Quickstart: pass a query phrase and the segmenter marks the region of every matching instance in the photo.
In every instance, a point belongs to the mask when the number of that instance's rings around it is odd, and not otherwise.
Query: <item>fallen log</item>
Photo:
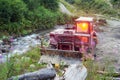
[[[24,74],[22,75],[14,76],[8,79],[9,80],[15,80],[17,77],[17,80],[50,80],[54,79],[56,75],[56,70],[55,72],[54,68],[43,68],[43,69],[33,72]]]

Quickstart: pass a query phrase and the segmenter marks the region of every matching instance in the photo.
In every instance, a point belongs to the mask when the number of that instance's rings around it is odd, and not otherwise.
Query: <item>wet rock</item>
[[[8,53],[10,49],[11,46],[9,45],[1,45],[0,48],[1,53]]]

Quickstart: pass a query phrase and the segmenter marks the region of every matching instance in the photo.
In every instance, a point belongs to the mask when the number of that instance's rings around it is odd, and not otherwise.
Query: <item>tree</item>
[[[70,4],[74,4],[75,1],[73,0],[64,0],[66,1],[70,3]]]
[[[42,5],[46,8],[54,11],[58,9],[58,0],[40,0],[41,5]]]
[[[21,21],[24,17],[24,14],[27,10],[26,5],[23,1],[19,0],[11,0],[11,7],[12,13],[10,21],[13,22],[17,22]]]
[[[1,24],[6,24],[10,22],[18,22],[22,20],[23,17],[24,19],[24,14],[26,10],[27,10],[26,5],[23,1],[19,0],[1,0],[0,3],[0,24],[3,25]]]
[[[28,9],[32,11],[33,10],[39,7],[40,5],[40,0],[23,0],[23,1],[27,6]]]
[[[8,23],[10,20],[11,16],[12,12],[11,14],[12,10],[11,9],[9,0],[1,0],[0,3],[0,25],[6,23]]]

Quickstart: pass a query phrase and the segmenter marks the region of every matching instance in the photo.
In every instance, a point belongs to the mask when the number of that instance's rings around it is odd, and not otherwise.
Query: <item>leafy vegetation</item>
[[[25,3],[23,1],[19,0],[1,0],[0,3],[0,25],[6,24],[10,22],[17,22],[21,21],[24,16],[24,12],[25,13],[27,8]]]
[[[60,0],[61,3],[64,4],[65,7],[72,13],[74,13],[75,10],[76,10],[75,7],[70,4],[68,4],[71,3],[71,0],[70,0],[70,3],[69,0]],[[67,3],[66,1],[68,1]],[[69,3],[68,2],[69,2]]]
[[[110,1],[113,5],[114,8],[120,9],[120,0],[110,0]]]
[[[40,0],[41,4],[42,5],[46,8],[52,10],[57,10],[58,8],[58,0]]]
[[[73,5],[77,7],[75,14],[77,12],[81,12],[80,10],[84,11],[85,13],[82,12],[83,14],[92,14],[90,13],[95,14],[100,14],[112,16],[117,17],[119,17],[119,13],[117,12],[120,12],[115,9],[118,8],[119,8],[120,1],[118,0],[109,0],[111,1],[103,0],[64,0],[66,1]]]
[[[103,65],[101,65],[94,61],[88,60],[84,62],[83,63],[86,68],[87,68],[88,72],[87,79],[85,80],[112,80],[112,75],[113,77],[112,73],[114,72],[114,67],[109,67],[111,66],[111,62],[109,62],[106,58],[104,62],[105,65],[101,64]],[[105,74],[101,74],[97,72],[101,71],[110,73],[112,74],[107,74],[109,75]]]
[[[86,13],[90,12],[88,11],[93,11],[95,13],[103,13],[107,14],[108,12],[108,15],[110,10],[111,12],[110,8],[111,9],[109,4],[107,3],[103,0],[85,0],[87,1],[83,0],[75,0],[75,3],[78,7],[79,5],[79,8],[87,12]],[[86,6],[87,6],[87,7],[86,8]]]
[[[16,55],[11,57],[10,60],[9,60],[6,62],[2,64],[0,64],[0,80],[6,80],[12,76],[14,76],[22,74],[27,72],[31,72],[37,70],[46,66],[46,64],[38,64],[38,63],[40,56],[40,51],[38,47],[37,48],[33,48],[29,51],[26,53],[22,55]]]
[[[58,24],[62,23],[65,23],[65,19],[70,19],[69,16],[65,15],[67,16],[64,18],[65,14],[60,13],[58,9],[58,0],[34,0],[36,1],[32,0],[1,0],[0,3],[0,32],[5,34],[6,32],[7,34],[8,35],[15,34],[19,35],[24,34],[22,35],[30,33],[36,30],[41,30],[51,28],[57,24],[60,23]]]
[[[71,4],[75,3],[75,1],[73,0],[65,0],[65,1],[70,3]]]

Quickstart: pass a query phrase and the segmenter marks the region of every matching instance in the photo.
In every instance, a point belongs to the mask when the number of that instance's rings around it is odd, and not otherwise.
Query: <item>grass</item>
[[[85,67],[86,67],[88,71],[88,75],[86,80],[113,80],[111,79],[112,75],[106,75],[107,74],[101,75],[103,74],[98,73],[98,71],[105,71],[110,73],[111,74],[115,71],[113,71],[114,69],[114,67],[108,67],[112,65],[110,65],[111,63],[110,64],[107,60],[103,63],[107,65],[101,65],[98,63],[94,61],[89,60],[84,62],[83,63]]]
[[[6,80],[12,76],[14,76],[22,74],[29,72],[32,72],[40,69],[47,66],[45,65],[47,64],[38,64],[38,62],[40,58],[40,52],[39,47],[34,47],[36,48],[31,48],[31,50],[25,53],[26,54],[12,56],[9,61],[5,62],[7,63],[0,64],[0,80]],[[98,64],[100,63],[95,63],[97,62],[90,60],[86,60],[88,61],[83,62],[84,66],[86,67],[88,71],[88,75],[86,80],[111,80],[110,76],[112,75],[102,75],[97,73],[97,71],[104,71],[102,70],[112,73],[114,68],[113,67],[109,67],[110,63],[109,61],[105,60],[103,63],[107,65],[103,65],[105,66]],[[63,68],[64,70],[64,65],[62,64],[60,64],[60,68],[56,70],[59,76],[62,76]]]
[[[79,7],[75,5],[70,4],[64,0],[60,0],[61,3],[65,5],[65,6],[73,15],[74,16],[78,17],[81,16],[93,16],[94,17],[95,16],[91,10],[89,13],[90,14],[86,14],[84,11],[84,10],[79,9]]]
[[[60,0],[61,3],[65,5],[65,6],[69,11],[73,13],[75,11],[75,7],[71,5],[67,2],[64,0]]]
[[[29,72],[31,72],[35,71],[44,67],[46,67],[46,64],[38,64],[38,62],[40,58],[40,52],[39,47],[35,47],[37,48],[31,48],[31,50],[25,53],[26,54],[12,56],[9,61],[6,62],[2,64],[0,64],[0,80],[6,80],[12,76],[14,76]]]
[[[74,16],[78,17],[81,16],[87,16],[96,17],[95,13],[96,14],[99,14],[104,16],[105,17],[109,17],[107,18],[114,17],[120,19],[120,15],[119,17],[120,13],[118,12],[120,12],[118,9],[117,12],[112,14],[113,13],[109,14],[105,13],[94,12],[97,10],[93,10],[91,9],[87,10],[89,12],[86,13],[86,9],[85,11],[84,9],[80,9],[80,6],[78,6],[74,4],[70,4],[64,0],[60,0],[61,3],[65,5],[65,6],[73,15]],[[110,9],[114,11],[110,11],[113,12],[115,11],[113,9]],[[101,12],[101,11],[100,10],[100,12]]]

